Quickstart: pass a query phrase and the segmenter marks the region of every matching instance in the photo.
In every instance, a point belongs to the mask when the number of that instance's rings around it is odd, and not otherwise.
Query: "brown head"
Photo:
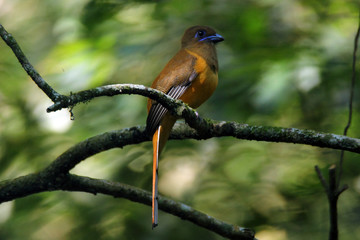
[[[209,44],[213,45],[224,40],[224,39],[221,35],[217,34],[215,30],[210,27],[206,26],[194,26],[187,29],[184,34],[181,42],[182,48],[192,45],[199,44]]]

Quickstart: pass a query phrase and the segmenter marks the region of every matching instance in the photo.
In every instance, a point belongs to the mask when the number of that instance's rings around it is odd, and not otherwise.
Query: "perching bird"
[[[214,29],[206,26],[194,26],[187,29],[184,34],[181,41],[181,48],[177,53],[167,64],[154,81],[151,87],[165,93],[175,99],[179,99],[193,108],[197,108],[212,95],[218,83],[218,64],[215,44],[224,40],[222,36],[216,33]],[[152,136],[153,146],[153,169],[152,192],[152,228],[156,227],[158,223],[158,164],[159,156],[170,134],[172,128],[177,119],[172,115],[160,104],[148,98],[148,106],[147,104],[148,114],[146,128],[149,135]]]

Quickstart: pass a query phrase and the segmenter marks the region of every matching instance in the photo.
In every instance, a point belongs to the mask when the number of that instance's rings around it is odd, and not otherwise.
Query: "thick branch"
[[[217,233],[222,236],[232,239],[254,239],[254,232],[249,229],[243,228],[226,223],[194,209],[189,206],[161,196],[159,196],[159,208],[164,211],[179,217],[182,219],[187,220],[212,231]],[[101,193],[111,195],[115,197],[120,197],[151,206],[151,193],[128,185],[102,180],[94,179],[86,177],[81,177],[74,175],[69,175],[69,182],[62,187],[62,190],[77,191],[84,191],[96,194],[97,193]]]
[[[150,140],[149,139],[145,132],[145,127],[132,127],[134,128],[123,129],[123,130],[107,132],[90,138],[83,141],[77,144],[70,148],[62,154],[52,163],[47,167],[45,173],[52,176],[48,177],[55,177],[61,174],[66,174],[74,167],[83,160],[98,153],[111,149],[116,147],[121,148],[127,145],[135,144],[143,142]]]
[[[166,101],[173,99],[160,91],[141,85],[133,84],[114,84],[112,85],[108,85],[99,87],[92,89],[81,91],[76,93],[72,93],[68,96],[63,96],[68,99],[65,101],[60,101],[56,102],[51,106],[47,108],[47,112],[51,112],[59,110],[65,108],[72,107],[79,103],[83,102],[87,102],[97,97],[106,96],[112,96],[122,94],[136,94],[151,98],[160,102],[166,105],[170,108],[175,105],[172,101]]]
[[[154,89],[148,88],[141,85],[125,84],[116,84],[96,88],[79,92],[69,96],[70,101],[56,103],[48,108],[48,111],[54,111],[74,105],[80,102],[88,101],[95,97],[104,96],[113,96],[119,94],[137,94],[151,98],[159,102],[167,108],[176,116],[184,118],[189,125],[197,130],[199,134],[191,133],[190,138],[207,139],[212,137],[231,136],[241,139],[264,141],[295,143],[336,149],[340,149],[353,152],[360,153],[360,140],[339,135],[333,134],[316,132],[311,130],[302,130],[294,128],[269,127],[263,126],[252,126],[245,124],[241,124],[234,122],[218,122],[211,120],[202,118],[190,107],[178,100],[174,100],[163,93]]]
[[[264,141],[280,142],[299,143],[309,145],[338,149],[342,149],[353,152],[360,153],[360,140],[328,133],[320,133],[309,130],[303,130],[292,128],[283,128],[256,126],[252,126],[245,124],[241,124],[233,122],[222,122],[211,125],[214,129],[214,136],[200,135],[194,130],[186,126],[178,125],[172,132],[170,139],[207,139],[213,137],[217,137],[232,136],[241,139]],[[93,155],[109,149],[119,147],[121,148],[127,145],[142,143],[149,140],[144,127],[133,127],[131,128],[108,132],[89,138],[73,146],[62,154],[51,164],[47,168],[49,173],[55,176],[62,173],[66,173],[83,160]]]
[[[212,137],[218,137],[231,136],[240,139],[263,141],[282,142],[299,143],[321,147],[325,147],[337,149],[343,149],[348,151],[360,153],[360,140],[328,133],[320,133],[309,130],[303,130],[292,128],[283,128],[256,126],[252,126],[245,124],[241,124],[234,122],[214,122],[211,125],[214,130],[214,135],[210,136],[207,134],[202,135],[187,126],[178,124],[172,132],[170,139],[208,139]],[[65,174],[83,160],[93,155],[112,148],[121,148],[127,145],[142,143],[149,140],[144,127],[133,127],[116,131],[107,132],[87,139],[73,146],[62,154],[51,164],[47,168],[47,173],[56,176],[60,174]]]
[[[334,149],[340,149],[356,153],[360,153],[360,139],[352,138],[335,134],[318,132],[311,130],[292,128],[288,128],[264,126],[253,126],[246,124],[241,124],[234,122],[226,122],[225,121],[214,124],[214,137],[225,136],[232,136],[241,139],[274,142],[279,142],[301,144]]]
[[[111,85],[103,86],[96,88],[73,93],[69,96],[63,96],[64,98],[55,103],[51,106],[47,108],[47,112],[50,112],[60,110],[60,109],[72,107],[81,102],[87,102],[96,97],[105,96],[112,96],[122,94],[135,94],[144,96],[152,99],[160,103],[166,108],[174,115],[180,118],[184,118],[189,125],[194,128],[198,130],[199,132],[206,133],[210,136],[213,132],[209,132],[211,126],[208,121],[200,117],[199,116],[196,111],[180,100],[177,100],[170,97],[162,92],[158,90],[143,86],[144,85],[128,84],[115,84]]]
[[[116,197],[124,198],[147,205],[151,206],[151,193],[138,188],[116,182],[79,176],[71,174],[65,174],[60,178],[50,178],[47,169],[37,174],[32,174],[11,180],[0,182],[0,202],[9,201],[21,197],[41,192],[58,190],[69,191],[80,191],[95,194],[100,193]],[[226,223],[194,209],[189,206],[161,196],[159,198],[159,208],[164,211],[205,228],[227,238],[234,239],[250,240],[254,239],[254,232],[249,229],[243,228]]]

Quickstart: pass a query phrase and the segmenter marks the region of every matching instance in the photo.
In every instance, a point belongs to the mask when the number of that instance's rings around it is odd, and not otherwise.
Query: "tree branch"
[[[220,122],[208,119],[204,119],[199,116],[196,111],[185,104],[182,101],[173,99],[160,91],[140,85],[128,84],[115,84],[87,90],[72,94],[68,97],[70,101],[62,102],[58,102],[48,108],[49,112],[76,105],[78,103],[88,101],[96,97],[105,96],[112,96],[120,94],[137,94],[148,97],[159,102],[173,114],[179,117],[184,118],[189,125],[197,130],[197,133],[189,131],[182,134],[186,138],[207,139],[213,137],[232,136],[241,139],[276,142],[296,143],[328,148],[345,150],[351,152],[360,153],[360,139],[357,139],[335,134],[317,132],[312,130],[304,130],[293,128],[287,128],[264,126],[249,126],[251,125],[224,121]]]
[[[61,101],[64,97],[60,94],[55,91],[41,76],[30,63],[18,44],[17,43],[13,36],[7,32],[1,24],[0,25],[0,35],[1,37],[4,41],[12,50],[15,55],[22,66],[23,68],[32,79],[43,92],[54,102]]]
[[[326,183],[325,179],[318,166],[315,166],[315,170],[325,190],[328,199],[329,207],[330,226],[329,235],[329,240],[337,240],[338,238],[338,223],[337,202],[339,197],[341,193],[347,189],[348,189],[348,185],[343,185],[343,187],[339,189],[337,186],[336,171],[336,165],[331,165],[328,170],[329,176],[329,184]]]
[[[198,211],[185,204],[177,202],[165,197],[159,196],[159,208],[164,211],[179,217],[182,219],[187,220],[227,238],[234,239],[254,239],[254,233],[252,230],[229,224],[214,218],[208,215]],[[128,185],[102,180],[95,179],[73,175],[69,175],[68,182],[62,186],[62,190],[77,191],[84,191],[96,194],[97,193],[101,193],[111,195],[115,197],[124,197],[132,201],[141,203],[146,205],[151,206],[151,193]]]
[[[72,174],[65,174],[60,178],[52,178],[50,174],[46,172],[50,170],[48,168],[36,174],[31,174],[11,180],[0,182],[0,203],[40,192],[60,190],[67,191],[77,191],[86,192],[94,194],[100,193],[116,197],[129,199],[129,200],[151,206],[151,193],[147,191],[131,186],[125,184],[99,179],[95,179],[87,177],[79,176]],[[185,204],[177,202],[165,197],[159,196],[159,208],[164,211],[200,226],[216,233],[224,237],[232,239],[249,240],[254,240],[254,233],[252,230],[229,224],[198,211]]]
[[[232,136],[239,139],[255,140],[260,141],[286,142],[301,143],[321,147],[337,148],[359,153],[360,151],[360,140],[328,133],[318,133],[307,130],[303,130],[291,128],[289,129],[270,127],[254,126],[232,122],[213,123],[214,132],[214,136],[202,135],[190,128],[181,124],[177,124],[171,134],[170,139],[207,139],[214,137]],[[46,172],[54,177],[67,173],[80,162],[93,155],[114,148],[121,148],[128,145],[141,143],[150,140],[145,131],[145,127],[139,126],[120,130],[107,132],[87,139],[77,144],[70,148],[62,154],[53,162],[48,166]]]

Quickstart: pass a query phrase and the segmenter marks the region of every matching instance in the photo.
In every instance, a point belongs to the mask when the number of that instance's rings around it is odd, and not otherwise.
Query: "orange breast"
[[[183,102],[187,103],[190,107],[195,108],[199,107],[205,101],[212,95],[216,88],[218,83],[218,74],[213,71],[206,62],[204,58],[197,54],[191,51],[186,49],[187,52],[197,58],[196,63],[194,67],[197,73],[199,73],[198,77],[194,81],[190,86],[180,98]]]

